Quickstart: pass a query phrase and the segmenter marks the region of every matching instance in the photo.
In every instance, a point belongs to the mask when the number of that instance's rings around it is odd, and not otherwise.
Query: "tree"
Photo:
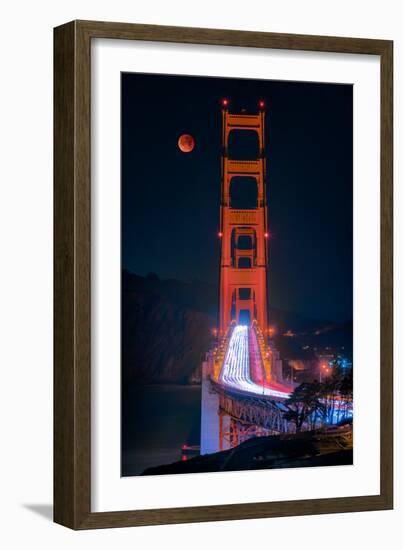
[[[337,376],[333,375],[320,384],[319,392],[320,398],[322,405],[322,416],[324,423],[333,424],[334,420],[336,404],[338,398],[339,392],[339,387],[340,381]]]
[[[316,382],[312,383],[303,383],[298,386],[291,395],[284,403],[286,410],[283,415],[286,420],[294,423],[296,427],[296,433],[300,432],[304,424],[305,423],[309,422],[311,429],[315,429],[317,416],[323,414],[323,405],[320,399],[320,385]]]
[[[352,409],[353,397],[353,374],[351,369],[344,377],[341,381],[339,391],[341,397],[343,401],[343,406],[342,413],[343,411],[342,419],[348,416]]]
[[[332,375],[323,382],[320,386],[320,398],[323,405],[323,421],[328,424],[333,424],[338,423],[341,419],[345,418],[352,405],[353,395],[352,370],[344,368],[344,361],[341,357],[337,357],[332,363]]]

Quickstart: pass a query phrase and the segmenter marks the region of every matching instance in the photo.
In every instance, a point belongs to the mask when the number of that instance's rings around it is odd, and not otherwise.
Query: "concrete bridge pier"
[[[219,411],[219,396],[213,389],[209,377],[211,368],[208,360],[202,363],[202,383],[201,430],[200,453],[201,455],[214,453],[219,451],[220,423],[218,411]]]

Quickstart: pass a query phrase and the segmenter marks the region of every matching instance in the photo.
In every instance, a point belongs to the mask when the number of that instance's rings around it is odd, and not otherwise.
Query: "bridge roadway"
[[[248,396],[279,399],[286,399],[289,395],[288,388],[279,384],[271,383],[265,381],[263,376],[258,377],[259,384],[253,379],[251,366],[251,358],[256,360],[256,349],[249,350],[249,341],[256,342],[256,337],[255,333],[250,334],[249,331],[254,331],[254,329],[244,325],[236,325],[232,331],[220,375],[219,384],[225,389]]]

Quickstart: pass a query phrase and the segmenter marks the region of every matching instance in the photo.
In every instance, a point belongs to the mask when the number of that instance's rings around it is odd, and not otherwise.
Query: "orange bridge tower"
[[[258,114],[230,113],[228,107],[229,101],[225,98],[222,102],[222,143],[220,229],[219,236],[221,240],[220,277],[219,322],[220,335],[224,334],[232,321],[251,322],[256,320],[261,330],[266,334],[268,322],[267,299],[268,223],[267,219],[265,133],[265,105],[263,101],[258,102]],[[228,154],[230,134],[235,131],[240,132],[245,131],[256,132],[258,140],[258,149],[256,157],[249,160],[239,160],[231,158]],[[231,184],[234,178],[240,178],[237,183],[243,185],[243,178],[253,178],[256,182],[256,203],[252,209],[234,208],[231,203]],[[234,133],[230,142],[238,136]]]

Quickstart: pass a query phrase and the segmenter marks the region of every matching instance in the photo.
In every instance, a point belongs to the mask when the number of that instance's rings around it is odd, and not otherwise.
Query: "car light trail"
[[[250,373],[248,337],[248,327],[243,325],[237,325],[233,329],[228,346],[220,376],[220,380],[221,384],[231,389],[255,394],[261,396],[269,396],[281,398],[287,398],[289,393],[272,389],[269,385],[259,385],[252,381]]]

